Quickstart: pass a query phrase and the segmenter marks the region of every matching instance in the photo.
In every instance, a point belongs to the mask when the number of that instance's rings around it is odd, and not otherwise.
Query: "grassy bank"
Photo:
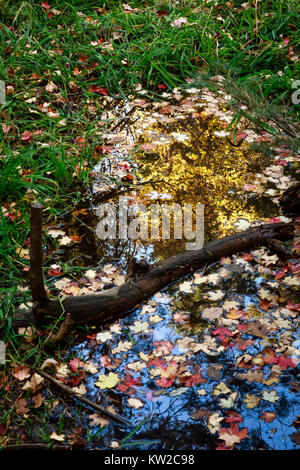
[[[1,277],[2,319],[13,312],[18,284],[27,272],[28,266],[29,207],[33,198],[41,201],[48,209],[49,220],[58,211],[66,211],[82,198],[80,190],[88,184],[91,170],[97,156],[96,148],[101,145],[101,127],[97,118],[112,99],[117,101],[143,88],[147,98],[157,98],[166,90],[185,85],[187,77],[197,77],[197,86],[207,86],[210,77],[219,74],[225,77],[223,84],[232,94],[232,103],[239,112],[241,103],[247,102],[250,117],[259,120],[279,118],[282,125],[292,129],[300,109],[292,100],[293,81],[299,78],[298,45],[299,13],[296,0],[255,2],[188,1],[168,2],[156,1],[142,2],[133,0],[127,4],[117,1],[23,2],[3,0],[1,4],[0,21],[0,78],[6,85],[6,102],[0,106],[1,123],[0,130],[1,148],[0,173],[1,215]]]

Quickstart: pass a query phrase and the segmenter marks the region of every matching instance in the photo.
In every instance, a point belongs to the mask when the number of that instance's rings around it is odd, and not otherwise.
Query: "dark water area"
[[[226,259],[168,287],[113,326],[104,331],[94,330],[92,337],[73,347],[72,354],[84,361],[91,361],[97,369],[97,374],[86,375],[87,398],[113,409],[133,423],[132,430],[109,419],[106,425],[93,427],[89,447],[100,449],[110,448],[184,450],[227,448],[250,450],[267,449],[277,450],[296,449],[300,439],[296,422],[299,413],[299,368],[295,364],[280,367],[278,357],[290,347],[289,357],[296,361],[300,346],[295,312],[285,308],[288,303],[300,302],[295,281],[274,280],[274,274],[280,267],[275,267],[267,256],[273,256],[264,249],[252,251],[248,257],[236,256]],[[122,276],[129,259],[133,256],[152,262],[164,259],[185,249],[186,239],[100,240],[94,232],[98,222],[96,211],[99,204],[110,203],[118,213],[119,196],[127,196],[129,204],[142,204],[150,210],[151,204],[204,204],[204,236],[206,242],[266,221],[280,214],[278,200],[283,168],[275,167],[272,159],[250,150],[246,141],[234,146],[229,141],[218,118],[207,113],[201,105],[190,114],[178,113],[173,116],[137,113],[135,125],[124,127],[98,165],[93,169],[94,183],[81,207],[64,219],[68,234],[81,237],[82,242],[65,249],[62,257],[76,264],[100,271],[108,265],[107,278],[116,268]],[[107,377],[112,372],[118,383],[112,387],[100,387],[96,385],[99,375]],[[85,413],[81,427],[89,426],[89,421]],[[272,305],[266,310],[262,303],[266,298]],[[114,280],[113,276],[104,288],[112,287]],[[273,362],[265,359],[268,355],[275,358]]]

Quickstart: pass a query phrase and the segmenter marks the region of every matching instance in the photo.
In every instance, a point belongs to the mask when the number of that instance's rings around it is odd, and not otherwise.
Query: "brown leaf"
[[[109,423],[109,421],[105,418],[100,415],[100,414],[95,413],[91,415],[89,415],[89,419],[91,419],[91,421],[90,425],[93,426],[98,426],[102,427],[108,425]]]
[[[34,404],[34,408],[39,408],[42,404],[44,400],[44,397],[40,394],[42,393],[38,393],[32,397]]]
[[[21,366],[14,369],[14,371],[12,373],[13,377],[14,377],[21,381],[27,379],[25,378],[29,378],[31,374],[30,371],[29,367],[25,366]]]
[[[15,403],[15,407],[16,413],[22,416],[24,416],[29,412],[29,408],[27,406],[27,400],[23,398],[18,398]]]
[[[202,419],[208,417],[212,415],[212,412],[205,408],[201,408],[195,412],[191,415],[191,418],[195,420]]]
[[[259,415],[259,419],[261,419],[268,423],[269,423],[273,422],[276,417],[276,413],[272,412],[266,412],[268,411],[264,412],[260,417]]]
[[[38,389],[41,382],[44,381],[44,378],[39,375],[40,374],[34,373],[29,382],[28,380],[22,388],[22,390],[27,390],[31,389],[32,393],[35,393]]]

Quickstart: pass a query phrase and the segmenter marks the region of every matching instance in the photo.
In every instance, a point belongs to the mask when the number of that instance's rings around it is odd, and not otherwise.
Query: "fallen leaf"
[[[91,421],[90,425],[93,426],[98,426],[103,427],[109,424],[109,422],[107,419],[96,413],[93,414],[88,416]]]
[[[128,399],[128,402],[129,406],[134,407],[132,408],[138,409],[144,406],[144,403],[138,399],[133,398],[129,398],[131,399]]]
[[[63,434],[57,434],[56,432],[52,432],[52,433],[49,437],[51,438],[49,439],[55,440],[61,442],[65,440],[65,435]]]
[[[245,396],[244,403],[246,404],[246,408],[251,409],[255,408],[258,404],[260,401],[260,397],[256,396],[257,395],[249,394],[247,393]]]
[[[268,423],[269,423],[273,422],[276,417],[276,413],[272,412],[266,412],[268,411],[264,412],[260,417],[259,415],[259,419],[261,419]]]
[[[221,317],[223,311],[222,308],[216,307],[213,307],[209,308],[205,308],[202,312],[202,316],[203,318],[212,320]]]
[[[28,380],[22,388],[22,390],[31,390],[33,394],[34,393],[38,390],[40,383],[44,381],[44,378],[39,375],[38,373],[34,373],[29,382]]]
[[[227,394],[231,392],[231,391],[224,382],[221,382],[221,383],[217,385],[213,391],[213,395],[217,396],[221,394]]]
[[[262,394],[262,396],[263,400],[264,400],[274,403],[280,398],[276,393],[276,391],[274,390],[269,391],[265,390]]]
[[[38,393],[32,397],[33,402],[34,404],[34,408],[39,408],[42,404],[44,401],[44,397],[40,394],[42,393]]]
[[[25,366],[21,366],[23,367],[18,367],[12,372],[12,376],[16,378],[21,381],[27,379],[25,378],[29,378],[31,374],[30,371],[29,367]]]
[[[119,382],[119,378],[118,374],[115,374],[111,372],[107,376],[103,374],[98,376],[98,381],[94,384],[101,389],[111,388],[115,387],[118,382]]]

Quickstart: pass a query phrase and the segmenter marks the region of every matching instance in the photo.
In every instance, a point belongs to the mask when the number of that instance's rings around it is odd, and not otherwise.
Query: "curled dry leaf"
[[[63,434],[57,434],[56,432],[52,432],[52,433],[49,437],[51,438],[49,439],[55,440],[61,442],[63,442],[65,439],[65,435]]]
[[[58,364],[56,360],[52,358],[49,358],[47,359],[43,362],[41,366],[41,370],[45,370],[43,369],[54,366],[58,366],[56,365]]]
[[[35,393],[39,388],[40,383],[44,381],[44,378],[39,375],[38,373],[34,373],[29,382],[28,380],[22,388],[22,390],[31,390],[32,393]]]
[[[255,408],[259,403],[260,401],[260,397],[257,396],[252,394],[246,393],[244,401],[245,405],[246,403],[246,408],[251,409]]]

